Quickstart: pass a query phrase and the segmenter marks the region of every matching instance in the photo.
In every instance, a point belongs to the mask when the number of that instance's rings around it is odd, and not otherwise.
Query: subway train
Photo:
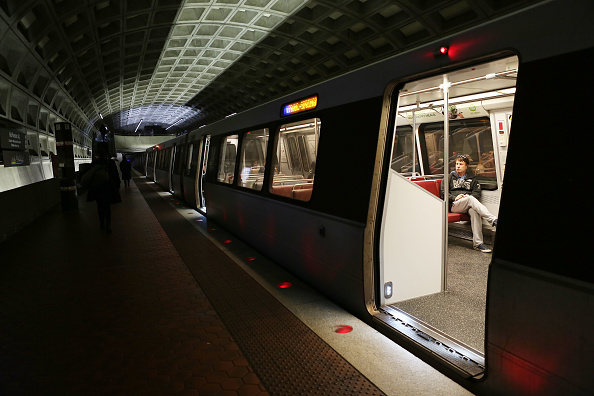
[[[474,393],[516,395],[539,394],[591,394],[594,390],[594,276],[589,270],[593,261],[587,251],[592,224],[588,183],[594,138],[588,128],[589,100],[594,88],[594,29],[590,20],[594,13],[594,1],[569,0],[545,2],[278,99],[199,128],[147,150],[135,162],[147,177],[207,216],[352,313]],[[496,227],[486,222],[482,226],[485,244],[493,247],[492,254],[472,249],[470,220],[465,215],[449,213],[440,191],[442,180],[452,171],[459,155],[469,159],[469,169],[482,187],[481,201],[498,219]]]

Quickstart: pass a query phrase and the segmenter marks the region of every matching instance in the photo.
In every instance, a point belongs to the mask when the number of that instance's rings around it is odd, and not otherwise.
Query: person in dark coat
[[[105,229],[109,233],[111,233],[111,204],[121,202],[121,198],[119,193],[120,181],[119,174],[117,166],[113,160],[109,158],[106,152],[100,152],[99,157],[93,161],[91,169],[87,172],[95,171],[91,181],[87,195],[87,203],[96,200],[101,229]]]
[[[130,186],[131,172],[131,165],[129,161],[126,157],[125,155],[124,155],[120,164],[120,169],[122,177],[123,182],[124,180],[124,184],[125,188]]]

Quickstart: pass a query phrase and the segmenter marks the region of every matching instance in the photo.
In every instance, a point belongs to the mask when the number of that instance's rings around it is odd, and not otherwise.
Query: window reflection
[[[231,184],[233,185],[235,168],[237,154],[238,138],[238,134],[228,136],[224,139],[222,143],[219,167],[217,179],[220,182]]]
[[[309,201],[312,195],[315,173],[317,152],[321,122],[319,118],[315,118],[281,126],[273,163],[274,165],[272,185],[270,191],[275,194],[304,201]]]
[[[243,136],[241,145],[240,164],[240,176],[236,182],[240,186],[256,190],[261,190],[263,184],[268,138],[269,133],[267,128],[246,132]]]

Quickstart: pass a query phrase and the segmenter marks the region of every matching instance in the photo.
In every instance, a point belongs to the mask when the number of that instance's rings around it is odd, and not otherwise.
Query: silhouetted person
[[[87,196],[87,203],[96,200],[101,229],[106,229],[107,233],[111,233],[111,203],[117,203],[122,201],[119,193],[120,181],[119,174],[115,162],[108,157],[107,153],[101,152],[96,160],[93,161],[91,169],[86,173],[93,172],[90,177],[89,190]]]
[[[120,170],[122,175],[122,179],[124,182],[124,186],[129,188],[130,184],[131,174],[131,165],[129,161],[126,157],[127,156],[123,156],[122,161],[120,164]]]

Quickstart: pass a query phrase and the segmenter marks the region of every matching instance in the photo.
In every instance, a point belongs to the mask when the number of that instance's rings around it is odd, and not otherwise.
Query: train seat
[[[306,189],[312,189],[313,187],[313,183],[307,183],[305,184],[297,184],[293,186],[293,191],[297,190]]]
[[[468,214],[464,213],[459,213],[449,212],[448,215],[448,223],[462,221],[470,221],[470,218]]]
[[[283,196],[291,198],[292,196],[293,185],[287,185],[277,186],[273,185],[272,187],[271,185],[271,193],[277,195]]]
[[[293,198],[304,201],[308,201],[311,197],[313,189],[311,188],[300,188],[298,189],[294,189],[293,192]]]
[[[438,197],[440,197],[440,193],[439,189],[440,183],[439,184],[434,180],[415,180],[414,183],[428,191],[434,195]]]
[[[425,189],[434,195],[440,197],[441,178],[438,180],[420,180],[414,181],[414,183]],[[462,221],[470,221],[469,215],[465,213],[456,213],[448,212],[448,223]]]

